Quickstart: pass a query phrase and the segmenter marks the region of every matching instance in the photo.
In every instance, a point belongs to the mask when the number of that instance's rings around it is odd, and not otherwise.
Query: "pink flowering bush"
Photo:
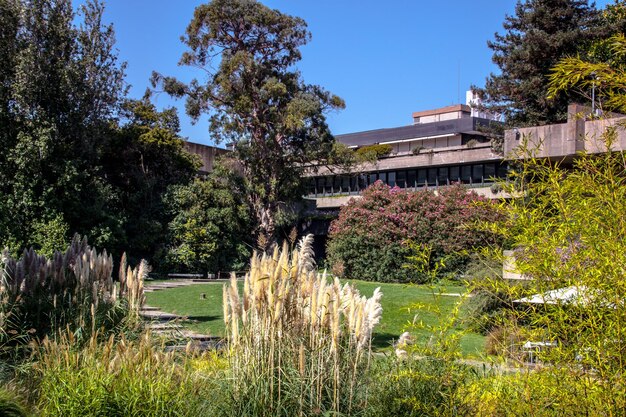
[[[362,199],[354,199],[340,210],[339,217],[331,224],[328,247],[328,255],[331,265],[340,265],[346,277],[385,282],[416,282],[425,280],[428,275],[413,268],[404,268],[411,253],[407,240],[430,249],[430,267],[442,261],[444,266],[439,272],[448,273],[463,269],[468,259],[468,252],[476,248],[496,243],[496,237],[487,231],[473,227],[477,222],[496,221],[498,217],[495,207],[490,201],[458,185],[440,188],[437,193],[428,189],[412,192],[390,187],[379,181],[363,192]]]

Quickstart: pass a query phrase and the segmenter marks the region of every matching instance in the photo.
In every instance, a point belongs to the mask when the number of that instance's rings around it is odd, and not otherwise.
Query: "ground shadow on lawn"
[[[193,316],[185,316],[188,320],[196,322],[201,323],[211,322],[217,320],[222,320],[222,316],[212,315],[199,315]]]
[[[376,350],[380,350],[388,348],[392,346],[395,341],[399,338],[399,334],[383,333],[374,333],[372,340],[372,348]]]

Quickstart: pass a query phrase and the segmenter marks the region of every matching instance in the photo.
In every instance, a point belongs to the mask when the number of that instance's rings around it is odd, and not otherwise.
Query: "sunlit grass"
[[[376,287],[381,287],[383,312],[382,320],[375,329],[373,344],[377,349],[385,349],[406,330],[414,334],[419,343],[427,343],[430,337],[429,327],[436,326],[452,309],[459,298],[454,296],[440,295],[445,294],[463,293],[466,288],[460,285],[441,285],[433,286],[380,283],[350,280],[362,294],[369,297]],[[189,329],[206,334],[223,336],[224,330],[222,307],[222,283],[200,283],[184,287],[162,290],[146,294],[148,305],[158,307],[165,311],[188,317],[192,322],[184,325]],[[461,351],[466,356],[474,356],[483,352],[485,339],[481,334],[467,333],[461,340]],[[201,298],[203,293],[207,298]]]

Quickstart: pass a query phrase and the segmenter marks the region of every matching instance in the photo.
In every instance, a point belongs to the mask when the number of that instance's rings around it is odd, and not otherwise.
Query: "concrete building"
[[[412,113],[413,125],[360,132],[335,136],[336,140],[353,149],[375,144],[388,145],[392,148],[390,155],[378,159],[375,163],[362,164],[356,173],[338,174],[323,166],[307,184],[307,197],[316,201],[318,208],[338,207],[379,179],[389,185],[407,189],[446,186],[456,182],[462,183],[484,195],[492,196],[489,186],[497,179],[506,175],[507,165],[502,156],[493,150],[488,132],[501,123],[493,116],[483,113],[478,117],[472,114],[473,110],[468,104],[459,104],[436,109]]]
[[[199,174],[206,174],[212,171],[214,162],[218,156],[228,152],[228,150],[212,146],[185,141],[184,146],[189,153],[198,155],[202,162],[202,166],[199,170]]]

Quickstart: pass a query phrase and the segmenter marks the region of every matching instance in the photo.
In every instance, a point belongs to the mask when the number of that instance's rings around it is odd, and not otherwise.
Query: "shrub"
[[[369,145],[358,148],[355,152],[359,157],[367,159],[368,155],[374,159],[385,157],[390,155],[393,149],[392,145],[384,144],[372,144],[374,145]]]
[[[0,291],[0,323],[1,327],[0,340],[3,344],[24,343],[33,338],[39,340],[48,335],[53,336],[59,331],[68,328],[83,338],[88,338],[89,334],[102,327],[107,331],[118,329],[128,319],[136,320],[139,308],[143,302],[143,280],[149,270],[144,260],[136,270],[126,269],[125,255],[120,270],[120,284],[115,283],[112,276],[113,266],[112,257],[105,252],[99,253],[88,245],[86,239],[75,236],[71,244],[64,253],[56,252],[50,260],[31,249],[24,251],[22,258],[15,260],[5,250],[2,260],[4,269]]]
[[[476,139],[471,139],[466,143],[466,147],[471,149],[472,148],[476,147],[479,143]]]
[[[371,298],[361,297],[358,291],[348,284],[341,286],[337,278],[328,284],[325,274],[316,274],[311,247],[312,234],[300,242],[300,249],[289,254],[285,243],[283,250],[252,258],[250,272],[246,277],[241,295],[234,275],[229,286],[224,286],[224,315],[229,341],[229,354],[233,385],[232,414],[237,415],[272,416],[355,415],[365,400],[366,377],[370,358],[372,330],[381,318],[380,291],[376,290]]]
[[[172,215],[173,219],[168,226],[169,234],[169,243],[163,256],[162,269],[180,272],[214,273],[241,269],[250,255],[250,247],[252,231],[249,210],[235,190],[212,176],[206,179],[197,179],[190,184],[171,187],[165,199],[166,204]]]
[[[4,389],[0,389],[0,416],[7,417],[25,417],[30,414],[27,414],[26,409],[22,403],[15,398],[15,393],[8,391]]]
[[[134,343],[123,339],[116,343],[112,337],[105,343],[99,343],[95,337],[83,348],[77,349],[70,332],[58,341],[45,340],[36,356],[35,377],[39,383],[37,404],[42,416],[183,416],[216,415],[211,409],[217,402],[216,397],[221,393],[219,384],[223,370],[215,358],[197,358],[188,353],[163,352],[163,346],[153,343],[148,333]],[[201,371],[196,370],[198,362],[202,363]]]
[[[457,362],[438,358],[420,358],[410,357],[402,360],[394,358],[381,359],[377,361],[374,370],[372,389],[368,406],[367,415],[374,417],[383,416],[406,417],[431,416],[464,415],[457,412],[456,393],[471,379],[472,371],[470,367]]]
[[[445,264],[440,270],[441,274],[449,273],[463,267],[468,258],[467,253],[470,249],[498,243],[491,231],[472,229],[473,224],[479,221],[495,221],[498,217],[495,207],[487,200],[458,185],[442,188],[436,193],[430,190],[411,192],[390,187],[378,181],[363,192],[362,199],[354,199],[341,209],[339,216],[331,225],[329,236],[328,254],[331,264],[342,262],[346,277],[387,282],[404,282],[426,280],[430,274],[421,274],[414,270],[403,268],[412,252],[410,246],[405,243],[409,240],[419,246],[428,247],[430,251],[430,266]]]
[[[623,415],[626,403],[621,386],[599,383],[592,374],[565,368],[552,367],[529,372],[522,372],[503,374],[497,374],[470,380],[457,391],[453,400],[459,410],[458,415],[468,415],[486,417],[511,416],[536,416],[540,417],[573,416],[602,416]]]
[[[418,144],[412,149],[412,153],[415,155],[421,154],[420,153],[424,148],[424,146],[420,144]]]

